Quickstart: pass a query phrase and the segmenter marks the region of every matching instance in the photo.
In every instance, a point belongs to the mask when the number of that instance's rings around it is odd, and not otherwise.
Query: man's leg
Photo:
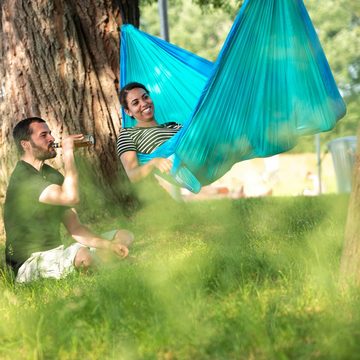
[[[108,240],[118,240],[123,245],[130,247],[134,240],[134,234],[131,232],[125,229],[116,229],[101,234],[101,237]]]
[[[120,229],[115,232],[113,237],[112,240],[120,242],[120,243],[128,248],[131,246],[134,240],[134,234],[131,232],[125,229]]]
[[[56,248],[46,251],[33,253],[20,268],[16,277],[16,282],[24,283],[42,278],[52,278],[59,279],[66,276],[73,271],[75,266],[74,262],[77,254],[80,249],[88,249],[79,243],[75,243],[66,248],[62,245]]]
[[[74,265],[76,269],[86,272],[89,268],[93,267],[95,262],[92,254],[91,253],[89,248],[85,247],[80,247],[82,248],[79,248],[76,254],[74,261]]]

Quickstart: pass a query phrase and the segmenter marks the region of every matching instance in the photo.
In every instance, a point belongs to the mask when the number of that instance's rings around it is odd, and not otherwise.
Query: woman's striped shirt
[[[181,129],[181,125],[174,122],[167,123],[152,127],[137,127],[125,128],[121,129],[120,133],[117,140],[117,153],[119,157],[124,153],[128,151],[135,151],[139,153],[148,154],[152,153],[154,150],[174,135]]]

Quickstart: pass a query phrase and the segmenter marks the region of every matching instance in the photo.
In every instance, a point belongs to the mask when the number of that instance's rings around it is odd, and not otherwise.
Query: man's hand
[[[118,256],[122,258],[124,258],[128,256],[129,251],[128,249],[131,245],[134,240],[134,236],[131,232],[127,230],[121,229],[116,232],[113,239],[111,243],[110,249]]]
[[[110,247],[111,251],[121,258],[123,258],[127,257],[129,252],[128,248],[124,245],[118,240],[112,240],[111,243]]]
[[[70,135],[64,138],[61,143],[63,152],[63,154],[70,152],[72,153],[74,150],[74,142],[83,140],[84,139],[84,135],[82,134],[77,134],[73,135]]]

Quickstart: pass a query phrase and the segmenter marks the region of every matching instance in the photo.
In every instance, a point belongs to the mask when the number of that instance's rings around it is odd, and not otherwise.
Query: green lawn
[[[129,259],[103,268],[91,276],[76,274],[62,281],[40,281],[30,285],[14,287],[5,275],[0,282],[0,359],[268,359],[360,359],[360,291],[355,289],[346,293],[340,291],[337,281],[347,207],[348,197],[335,195],[313,198],[271,198],[211,201],[181,204],[165,198],[145,200],[141,209],[130,219],[105,215],[96,228],[97,232],[124,225],[135,233],[136,241]]]

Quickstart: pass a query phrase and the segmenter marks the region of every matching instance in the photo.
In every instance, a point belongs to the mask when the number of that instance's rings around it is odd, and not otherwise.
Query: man
[[[128,256],[128,247],[133,239],[133,235],[126,230],[119,230],[113,240],[109,241],[95,235],[81,223],[73,206],[79,202],[78,177],[74,159],[74,142],[84,139],[82,134],[67,136],[62,142],[62,154],[65,176],[43,162],[48,159],[54,158],[57,154],[53,146],[54,138],[45,121],[37,117],[32,117],[20,121],[13,130],[13,136],[21,158],[17,164],[11,176],[8,187],[4,207],[4,221],[6,233],[6,262],[14,271],[17,282],[25,282],[45,277],[61,278],[75,269],[87,269],[94,264],[94,253],[112,253],[122,258]],[[66,248],[61,244],[60,231],[61,222],[76,242]]]

